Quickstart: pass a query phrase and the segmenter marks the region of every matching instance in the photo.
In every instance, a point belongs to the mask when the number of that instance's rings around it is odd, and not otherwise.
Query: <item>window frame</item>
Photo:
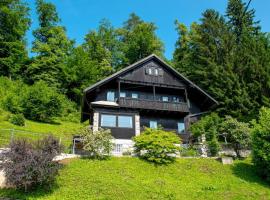
[[[139,97],[138,93],[132,92],[131,94],[131,98],[136,99],[140,98]],[[136,95],[138,97],[133,97],[133,95]]]
[[[100,127],[104,127],[117,128],[117,115],[101,113],[100,116]],[[104,120],[102,120],[103,118],[102,117],[104,116],[110,116],[114,117],[114,126],[107,125],[103,125]]]
[[[177,124],[177,133],[180,134],[185,134],[185,125],[184,120],[180,120],[182,121],[178,121]],[[179,127],[180,123],[182,125],[182,129],[183,130],[179,131],[180,129],[180,125]]]
[[[127,96],[126,93],[127,92],[120,92],[119,97],[125,98]],[[124,96],[120,95],[123,94],[124,94]]]
[[[112,102],[116,101],[115,100],[115,91],[111,90],[109,90],[108,92],[107,90],[106,96],[106,100]],[[113,94],[113,100],[109,100],[108,96],[109,98],[109,94]]]
[[[153,129],[157,129],[158,128],[158,124],[157,120],[150,120],[149,123],[149,128]],[[153,123],[155,123],[155,127],[151,127],[152,122]]]
[[[134,128],[133,117],[134,116],[128,115],[117,115],[117,128],[126,128],[133,129]],[[120,126],[119,120],[120,121],[119,119],[122,117],[126,117],[130,118],[131,122],[130,120],[131,124],[131,128],[130,126]]]

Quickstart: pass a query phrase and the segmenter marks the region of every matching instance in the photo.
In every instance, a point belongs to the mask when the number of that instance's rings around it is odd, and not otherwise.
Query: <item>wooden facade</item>
[[[191,116],[199,115],[199,113],[206,112],[213,108],[219,103],[200,88],[176,71],[155,55],[151,55],[134,64],[125,68],[120,71],[84,90],[84,95],[82,109],[82,121],[89,120],[94,129],[101,127],[111,129],[112,135],[117,139],[129,139],[143,131],[144,127],[155,127],[159,124],[167,130],[174,131],[187,142],[189,138],[188,128]]]

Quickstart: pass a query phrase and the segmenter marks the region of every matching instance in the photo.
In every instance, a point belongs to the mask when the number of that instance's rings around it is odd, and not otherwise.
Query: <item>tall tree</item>
[[[91,31],[85,36],[85,40],[83,44],[74,49],[74,50],[68,61],[68,66],[66,74],[68,74],[68,85],[65,87],[69,89],[68,90],[67,95],[73,100],[80,104],[81,100],[82,90],[100,80],[109,75],[113,72],[113,68],[117,62],[118,54],[118,42],[116,39],[115,32],[112,26],[106,21],[102,20],[98,29],[98,31]]]
[[[246,5],[240,0],[230,0],[228,4],[227,12],[226,16],[222,16],[214,10],[208,10],[204,12],[200,24],[194,23],[189,31],[184,25],[177,23],[177,30],[179,34],[179,38],[176,43],[176,49],[174,53],[174,62],[176,69],[185,74],[191,79],[202,87],[207,89],[220,103],[219,112],[222,114],[229,114],[247,120],[254,116],[260,106],[269,104],[269,48],[269,41],[260,30],[258,23],[254,21],[254,11],[246,9]]]
[[[66,78],[64,73],[65,71],[67,59],[71,52],[73,47],[73,42],[67,38],[65,28],[59,25],[60,20],[57,13],[54,5],[46,2],[42,0],[37,0],[36,5],[37,12],[39,17],[39,28],[33,32],[35,39],[33,45],[32,52],[36,54],[34,58],[33,62],[28,68],[28,76],[31,83],[40,80],[44,81],[51,86],[59,88],[64,84]]]
[[[21,70],[24,66],[28,58],[26,48],[25,34],[28,29],[30,25],[29,12],[29,8],[25,2],[21,0],[5,0],[0,2],[0,75],[7,76],[11,78],[17,78],[21,74]]]
[[[124,54],[124,59],[122,63],[123,64],[120,68],[124,66],[135,62],[153,53],[163,57],[164,46],[161,40],[157,36],[155,32],[157,28],[154,23],[149,23],[145,22],[139,18],[136,14],[132,13],[129,18],[124,24],[123,28],[118,30],[121,43],[122,41],[122,50]]]

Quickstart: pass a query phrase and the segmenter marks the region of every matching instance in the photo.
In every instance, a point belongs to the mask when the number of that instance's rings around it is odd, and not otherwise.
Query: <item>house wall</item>
[[[185,86],[179,79],[175,78],[175,76],[162,66],[158,63],[153,61],[148,61],[148,62],[143,64],[125,74],[126,75],[121,76],[122,79],[126,80],[143,82],[154,83],[166,84],[170,85],[181,86],[181,87]],[[162,75],[157,76],[149,75],[146,72],[147,68],[150,68],[148,67],[159,68],[163,70],[163,71]]]
[[[120,109],[114,109],[106,108],[108,109],[101,108],[103,109],[95,109],[94,114],[97,113],[96,116],[98,116],[98,120],[93,120],[93,129],[94,131],[94,127],[100,127],[106,129],[110,129],[113,137],[116,139],[130,139],[136,135],[139,135],[140,133],[140,129],[138,128],[140,125],[140,120],[139,122],[140,117],[138,113],[133,111],[126,110]],[[110,127],[107,127],[101,126],[101,116],[102,114],[106,114],[118,116],[131,116],[132,118],[133,127],[131,128]],[[116,119],[116,124],[118,124],[117,121]]]

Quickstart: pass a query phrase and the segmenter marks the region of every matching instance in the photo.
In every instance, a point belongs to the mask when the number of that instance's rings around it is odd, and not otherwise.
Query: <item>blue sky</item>
[[[203,11],[209,8],[215,9],[221,13],[224,13],[226,8],[227,0],[48,0],[56,5],[60,17],[62,21],[61,24],[66,27],[69,38],[76,40],[76,44],[82,43],[85,35],[89,30],[97,29],[100,20],[105,18],[110,20],[114,27],[120,27],[124,21],[126,21],[130,13],[134,12],[146,21],[154,22],[158,26],[157,34],[165,44],[165,56],[171,60],[174,49],[175,42],[177,38],[174,23],[175,19],[176,19],[188,26],[193,22],[199,20]],[[263,32],[270,32],[270,0],[253,0],[250,7],[256,9],[256,19],[260,20]],[[31,43],[33,39],[32,32],[38,25],[37,18],[35,11],[35,0],[26,0],[29,4],[31,9],[32,25],[27,34],[28,46],[31,47]],[[249,0],[243,0],[247,2]]]

